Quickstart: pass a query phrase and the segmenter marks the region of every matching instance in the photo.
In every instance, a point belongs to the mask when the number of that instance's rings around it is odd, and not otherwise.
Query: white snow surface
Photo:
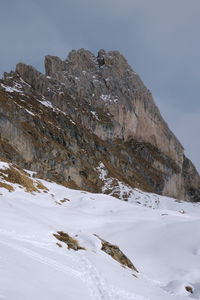
[[[102,94],[100,97],[103,101],[108,102],[118,102],[118,98],[116,98],[118,97],[114,98],[110,95],[106,95]]]
[[[191,203],[179,202],[174,199],[146,193],[134,189],[131,200],[126,202],[104,194],[95,194],[69,189],[58,184],[40,180],[50,191],[31,194],[15,184],[15,192],[8,192],[5,188],[0,188],[0,299],[15,300],[56,300],[91,300],[175,300],[200,299],[200,205]],[[138,269],[139,273],[123,267],[101,250],[101,242],[94,234],[111,243],[117,245]],[[63,231],[76,238],[86,250],[75,251],[67,249],[66,244],[59,242],[63,246],[58,248],[57,239],[52,235],[57,231]],[[188,293],[184,288],[188,285],[193,288],[193,294]],[[0,168],[7,168],[8,164],[0,162]],[[65,203],[59,200],[68,199]]]
[[[14,87],[7,86],[1,83],[1,86],[6,90],[4,91],[12,93],[15,92],[22,93],[22,89],[21,91],[22,86],[19,84],[17,84],[16,82]]]
[[[99,121],[98,115],[97,115],[96,111],[91,111],[91,113],[95,118],[95,119]]]
[[[51,108],[53,108],[53,106],[51,102],[49,101],[39,101],[45,106]]]
[[[35,116],[35,114],[30,111],[31,110],[25,109],[27,113],[28,112],[30,115]]]

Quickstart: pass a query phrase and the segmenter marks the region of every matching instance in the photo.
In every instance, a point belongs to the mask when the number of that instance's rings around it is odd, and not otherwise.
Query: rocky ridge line
[[[132,188],[136,187],[144,190],[191,201],[200,201],[200,178],[194,166],[184,155],[183,147],[168,127],[155,104],[152,96],[139,77],[128,64],[125,58],[117,51],[106,52],[100,49],[97,57],[85,49],[71,51],[67,59],[63,61],[56,56],[45,56],[45,75],[39,72],[31,66],[20,63],[16,65],[16,72],[5,73],[4,79],[0,81],[0,99],[1,103],[0,114],[1,135],[0,154],[23,167],[36,171],[39,176],[55,180],[63,184],[96,192],[101,191],[104,183],[98,171],[99,165],[103,162],[108,178],[112,178],[113,183],[106,192],[115,187],[118,181]]]

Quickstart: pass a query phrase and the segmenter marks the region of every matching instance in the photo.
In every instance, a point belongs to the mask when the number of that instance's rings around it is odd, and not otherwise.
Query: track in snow
[[[92,299],[99,300],[150,300],[149,298],[145,298],[143,297],[112,286],[107,283],[103,277],[99,272],[97,269],[86,256],[85,254],[81,253],[80,252],[79,259],[79,264],[82,271],[83,280],[86,284],[89,290],[92,297]]]
[[[57,262],[56,260],[46,257],[36,252],[25,247],[13,245],[14,244],[4,241],[0,241],[0,243],[20,252],[28,256],[34,260],[53,268],[56,270],[66,274],[69,276],[69,273],[76,278],[80,279],[86,286],[91,296],[91,299],[100,300],[151,300],[143,297],[112,286],[108,284],[91,261],[86,257],[85,253],[79,252],[76,256],[71,253],[71,257],[74,262],[80,267],[80,271],[74,270],[74,269]]]
[[[68,275],[69,275],[69,271],[72,276],[80,278],[81,277],[81,273],[67,266],[65,266],[52,259],[48,258],[37,253],[36,252],[21,246],[17,246],[7,242],[1,241],[0,242],[0,243],[5,245],[26,255],[30,257],[34,260],[49,266]]]

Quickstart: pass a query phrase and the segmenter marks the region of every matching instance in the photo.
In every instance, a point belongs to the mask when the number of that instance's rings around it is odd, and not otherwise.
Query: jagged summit
[[[138,187],[144,190],[192,201],[200,201],[200,177],[192,164],[184,155],[184,149],[163,119],[156,105],[150,92],[145,86],[140,78],[128,64],[125,58],[117,51],[110,51],[100,50],[96,58],[91,52],[84,49],[72,50],[65,61],[57,57],[49,55],[45,57],[45,75],[39,72],[34,68],[23,63],[17,64],[16,71],[6,75],[0,82],[1,120],[1,143],[0,155],[15,161],[21,166],[38,172],[40,176],[56,180],[64,184],[97,192],[103,190],[108,193],[112,193],[123,198],[128,198],[128,187]],[[119,195],[119,184],[124,184],[127,188],[123,195]],[[3,146],[6,142],[9,147],[10,151],[5,151]],[[104,170],[105,175],[103,179],[98,170]]]
[[[101,49],[96,57],[90,52],[84,49],[81,49],[77,51],[73,50],[69,53],[68,58],[64,61],[57,57],[49,55],[45,57],[45,65],[46,75],[41,74],[31,66],[28,66],[22,63],[17,64],[16,71],[21,77],[44,96],[50,97],[53,102],[58,96],[58,90],[60,95],[66,93],[73,98],[81,98],[90,105],[98,106],[104,109],[105,104],[109,111],[111,105],[114,110],[114,102],[117,109],[122,108],[118,117],[118,123],[114,129],[115,134],[110,135],[109,138],[122,138],[126,140],[136,134],[140,138],[142,135],[144,139],[153,143],[161,148],[167,154],[171,155],[174,150],[170,148],[168,141],[162,142],[163,137],[158,137],[157,133],[153,132],[150,135],[148,128],[152,126],[152,121],[160,126],[162,125],[165,137],[172,134],[169,130],[167,125],[163,120],[158,109],[153,100],[151,93],[144,85],[139,77],[128,64],[124,57],[117,51],[111,51],[107,53]],[[152,114],[151,120],[147,118],[141,129],[137,125],[137,115],[143,113],[144,118],[143,109]],[[144,108],[134,105],[138,98]],[[182,147],[175,137],[174,139],[181,149]],[[177,159],[177,153],[173,154]],[[136,132],[136,125],[139,132]],[[107,136],[100,136],[107,139]]]

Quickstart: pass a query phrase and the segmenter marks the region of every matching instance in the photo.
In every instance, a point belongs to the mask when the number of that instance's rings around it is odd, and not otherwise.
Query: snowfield
[[[0,299],[15,300],[67,300],[159,300],[173,300],[200,299],[200,205],[178,201],[174,199],[134,190],[130,201],[126,202],[104,194],[94,194],[82,191],[72,190],[50,182],[40,180],[49,191],[42,190],[34,193],[27,192],[17,184],[12,184],[16,191],[10,192],[4,188],[0,188]],[[117,245],[136,267],[139,273],[123,267],[109,255],[101,250],[101,241],[95,234],[112,244]],[[58,231],[63,231],[76,239],[85,250],[74,251],[73,249],[68,249],[66,244],[56,239],[53,234]],[[186,291],[185,286],[191,286],[193,293]],[[1,167],[7,167],[6,163],[1,163]]]

